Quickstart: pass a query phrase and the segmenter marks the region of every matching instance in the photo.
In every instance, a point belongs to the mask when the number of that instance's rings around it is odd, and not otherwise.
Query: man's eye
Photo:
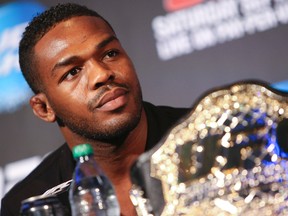
[[[116,50],[112,50],[108,52],[105,57],[107,58],[111,58],[115,57],[120,53]]]
[[[82,68],[74,68],[69,71],[68,72],[65,77],[65,80],[69,80],[68,81],[73,79],[77,74],[78,76],[78,74],[81,69]]]

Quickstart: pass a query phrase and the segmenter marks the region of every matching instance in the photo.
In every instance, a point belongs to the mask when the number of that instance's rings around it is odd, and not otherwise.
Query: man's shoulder
[[[180,107],[174,107],[161,105],[155,105],[151,103],[147,102],[144,102],[144,108],[148,116],[148,118],[151,117],[157,120],[166,122],[167,121],[171,122],[172,124],[190,112],[190,108]]]
[[[66,144],[61,146],[61,147],[45,156],[41,162],[30,174],[17,184],[6,194],[2,200],[1,211],[3,211],[3,208],[11,209],[12,206],[19,203],[23,200],[32,196],[42,195],[45,191],[59,184],[71,179],[74,168],[74,163],[71,152]],[[17,212],[21,206],[16,205]]]
[[[160,141],[162,137],[164,137],[172,126],[174,125],[189,113],[190,109],[188,108],[178,108],[167,106],[157,106],[147,102],[143,103],[147,118],[148,126],[148,131],[146,147],[146,151],[151,149],[152,148]]]
[[[170,112],[173,113],[186,113],[192,108],[186,107],[177,107],[165,105],[156,105],[152,103],[145,101],[143,101],[143,103],[145,110],[147,109],[157,111],[162,111],[170,113]]]

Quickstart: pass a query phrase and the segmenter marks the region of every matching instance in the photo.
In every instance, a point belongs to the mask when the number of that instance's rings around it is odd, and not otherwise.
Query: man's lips
[[[124,88],[120,87],[115,87],[110,90],[109,90],[101,96],[96,105],[96,109],[101,110],[107,111],[114,110],[124,105],[127,101],[126,95],[128,91]]]

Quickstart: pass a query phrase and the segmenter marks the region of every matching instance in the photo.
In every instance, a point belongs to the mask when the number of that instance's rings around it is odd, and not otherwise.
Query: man
[[[141,88],[133,64],[123,48],[110,24],[96,12],[75,4],[60,4],[35,17],[27,27],[20,42],[19,53],[20,66],[26,80],[35,94],[30,101],[34,114],[46,122],[57,122],[62,133],[67,143],[48,156],[43,161],[31,174],[18,184],[3,198],[2,203],[1,215],[18,215],[21,201],[32,196],[40,195],[51,188],[71,179],[75,164],[72,158],[70,149],[77,144],[89,143],[94,147],[96,161],[102,168],[113,184],[121,207],[121,214],[131,216],[136,214],[129,197],[129,191],[131,187],[130,174],[130,167],[138,156],[154,146],[174,123],[188,111],[187,109],[178,109],[166,107],[157,107],[142,100]],[[69,206],[66,192],[64,196],[59,196],[63,204]]]

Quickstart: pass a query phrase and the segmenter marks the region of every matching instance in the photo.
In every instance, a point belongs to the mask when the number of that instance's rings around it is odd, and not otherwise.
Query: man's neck
[[[93,145],[94,150],[95,154],[95,159],[110,178],[116,179],[121,178],[121,176],[125,174],[130,173],[130,168],[133,163],[138,157],[138,156],[144,152],[146,146],[147,134],[147,121],[145,113],[143,109],[139,123],[136,128],[132,130],[119,146],[106,144],[98,144]]]
[[[146,146],[147,134],[147,123],[146,114],[143,108],[140,120],[138,124],[123,140],[119,139],[116,141],[121,143],[112,143],[101,141],[88,140],[75,134],[66,128],[61,128],[63,134],[68,145],[72,149],[76,145],[80,143],[88,143],[92,145],[94,149],[94,157],[97,162],[102,168],[108,177],[115,178],[120,176],[127,172],[130,167],[134,161],[138,156],[144,152]]]

